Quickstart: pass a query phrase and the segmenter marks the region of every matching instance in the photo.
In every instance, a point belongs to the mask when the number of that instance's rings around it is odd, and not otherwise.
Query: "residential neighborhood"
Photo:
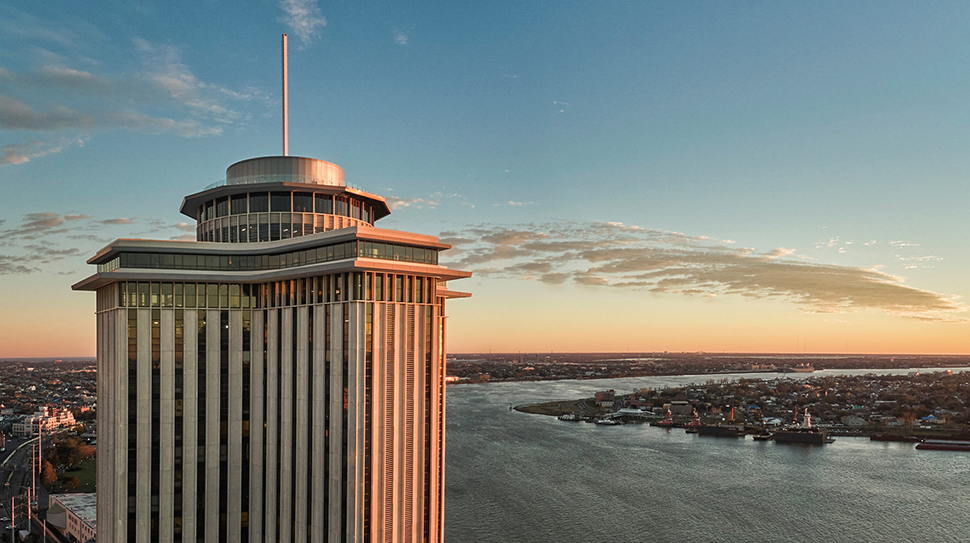
[[[615,405],[611,409],[632,408],[664,415],[669,409],[674,417],[692,417],[695,412],[704,421],[734,421],[738,423],[778,425],[789,424],[807,409],[817,424],[832,428],[880,430],[947,428],[965,430],[970,412],[970,372],[941,371],[926,373],[914,371],[904,375],[849,375],[804,377],[799,379],[784,378],[723,380],[709,380],[705,384],[679,388],[641,389],[625,395],[615,394],[611,391],[597,392],[594,400],[599,407],[601,397],[610,396]]]

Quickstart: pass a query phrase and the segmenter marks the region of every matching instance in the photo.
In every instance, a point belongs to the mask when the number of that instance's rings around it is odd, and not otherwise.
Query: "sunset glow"
[[[322,4],[304,12],[287,3],[264,3],[236,11],[210,4],[116,5],[109,16],[77,3],[13,1],[0,10],[0,358],[94,356],[94,294],[71,292],[70,285],[94,272],[84,259],[116,238],[195,239],[195,223],[178,213],[182,198],[222,179],[229,163],[280,152],[279,33],[289,32],[289,154],[330,160],[347,169],[347,184],[385,197],[394,211],[379,227],[433,234],[454,247],[441,255],[441,264],[474,273],[459,286],[474,296],[449,305],[449,352],[673,352],[970,353],[969,146],[966,2],[821,4],[534,3],[436,3],[418,8],[406,1],[367,7]]]

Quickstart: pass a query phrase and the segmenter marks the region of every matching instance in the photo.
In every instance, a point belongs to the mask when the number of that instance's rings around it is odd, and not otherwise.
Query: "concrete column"
[[[183,394],[183,454],[182,525],[183,541],[189,541],[195,537],[196,529],[197,493],[198,489],[197,482],[198,430],[196,414],[198,409],[198,359],[197,355],[198,345],[198,310],[192,309],[184,312],[184,327]]]
[[[220,339],[221,328],[220,309],[208,309],[206,315],[206,399],[205,464],[205,536],[207,541],[217,541],[219,534],[219,501],[220,497],[219,482],[220,438],[220,392],[221,350]]]
[[[308,398],[309,328],[308,308],[304,306],[297,309],[298,319],[294,324],[297,341],[297,352],[295,353],[297,364],[297,371],[294,382],[297,396],[297,409],[295,415],[295,422],[293,426],[296,439],[296,463],[293,467],[296,485],[295,500],[293,504],[294,543],[306,543],[307,509],[307,485],[309,476],[308,467],[309,448],[308,435],[309,431],[308,408]]]
[[[265,464],[266,478],[264,509],[266,514],[264,528],[264,541],[272,541],[276,540],[277,514],[276,506],[278,497],[278,469],[279,441],[278,436],[279,426],[278,401],[279,361],[277,353],[277,328],[279,324],[278,309],[268,309],[268,339],[266,363],[267,368],[266,391],[267,410],[265,439],[266,443],[266,460]]]
[[[152,329],[151,310],[139,308],[137,323],[137,390],[136,395],[137,409],[136,512],[136,536],[139,541],[148,541],[150,526],[150,509],[151,497],[150,493],[151,471],[151,367],[151,335]]]
[[[242,480],[242,380],[242,311],[232,310],[229,314],[229,418],[228,429],[228,477],[227,536],[229,541],[240,541]]]
[[[291,307],[282,308],[281,329],[282,333],[280,337],[281,343],[280,375],[282,387],[282,398],[280,414],[280,441],[277,445],[279,452],[279,482],[280,511],[278,513],[281,525],[279,543],[289,543],[291,539],[293,523],[292,496],[293,487],[292,474],[292,461],[293,447],[292,443],[293,429],[293,362],[295,354],[292,348],[292,335],[295,331],[292,315],[293,311]]]
[[[312,384],[313,389],[312,418],[312,438],[309,453],[312,457],[311,491],[309,498],[312,502],[311,535],[311,543],[324,543],[324,494],[327,490],[328,481],[323,479],[325,457],[324,450],[326,425],[325,420],[326,413],[325,386],[327,369],[325,359],[327,345],[326,314],[324,305],[319,303],[309,309],[313,312],[313,348],[310,363],[314,366]]]
[[[347,485],[347,504],[348,508],[346,519],[348,526],[348,538],[354,541],[362,540],[363,524],[363,497],[364,405],[363,343],[363,326],[364,316],[361,310],[362,304],[354,302],[350,302],[344,305],[348,311],[348,342],[346,355],[348,359],[348,416]]]
[[[250,448],[250,494],[249,519],[250,541],[254,543],[263,541],[263,526],[262,522],[263,498],[264,491],[262,477],[264,466],[262,449],[264,440],[263,417],[263,404],[265,400],[265,392],[263,378],[264,359],[263,354],[263,335],[264,311],[260,310],[252,310],[252,319],[251,350],[252,354],[251,363]]]
[[[341,486],[342,478],[342,419],[344,395],[342,385],[342,337],[343,315],[341,304],[333,302],[330,306],[331,315],[330,338],[331,367],[330,378],[331,383],[330,402],[330,428],[329,467],[330,474],[329,487],[329,501],[330,505],[328,527],[329,537],[328,542],[340,542],[341,526],[343,522],[342,513],[340,506],[344,490]]]
[[[159,475],[159,541],[172,541],[173,527],[174,471],[174,410],[175,384],[174,380],[175,352],[175,327],[174,310],[163,310],[161,314],[160,331],[161,338],[160,394],[160,415],[159,458],[160,462]]]

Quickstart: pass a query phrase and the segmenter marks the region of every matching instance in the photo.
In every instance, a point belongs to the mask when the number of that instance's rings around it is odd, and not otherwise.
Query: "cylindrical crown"
[[[228,168],[226,174],[226,185],[241,185],[274,182],[291,182],[335,186],[345,186],[343,169],[335,164],[321,160],[311,158],[288,156],[273,156],[249,159],[235,163]]]

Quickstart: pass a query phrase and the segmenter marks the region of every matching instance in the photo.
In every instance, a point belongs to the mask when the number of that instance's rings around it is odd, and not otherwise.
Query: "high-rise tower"
[[[372,224],[391,212],[384,198],[345,186],[343,170],[335,164],[309,158],[283,156],[248,159],[228,167],[225,183],[184,198],[180,211],[197,221],[197,242],[118,239],[89,260],[98,271],[72,288],[97,292],[98,416],[98,542],[442,542],[445,398],[445,300],[468,295],[448,290],[445,282],[471,275],[438,265],[438,252],[450,248],[435,237],[377,228]]]

